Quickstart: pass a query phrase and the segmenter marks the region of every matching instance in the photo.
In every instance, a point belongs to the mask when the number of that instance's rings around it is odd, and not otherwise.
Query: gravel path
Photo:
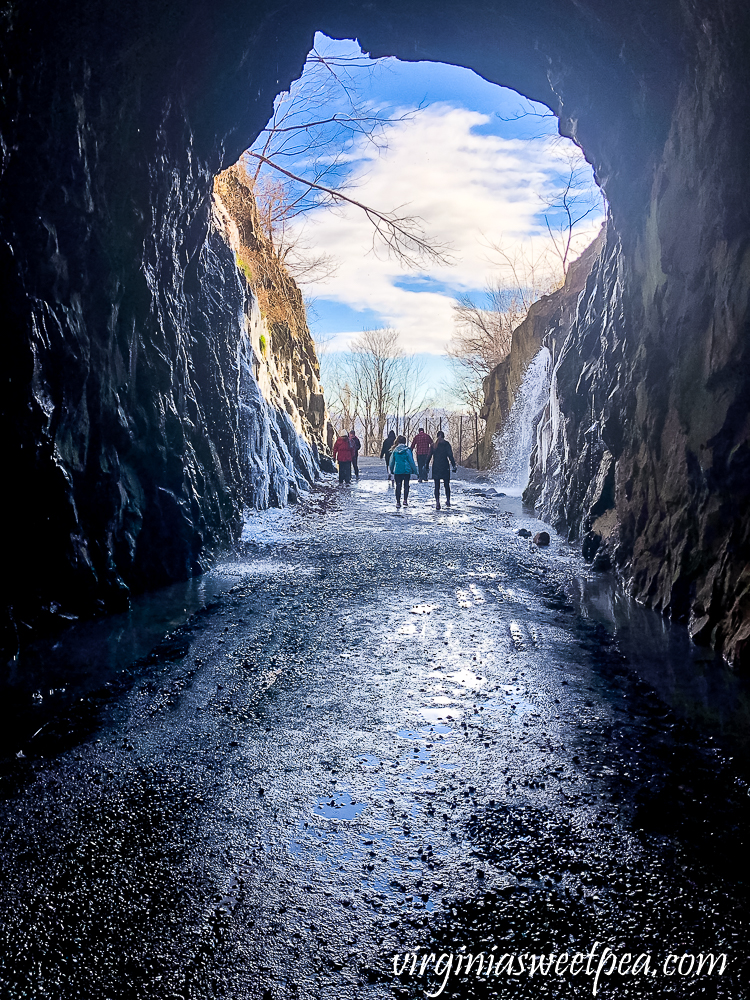
[[[456,482],[454,508],[435,512],[429,485],[413,485],[409,510],[398,511],[377,462],[364,461],[362,479],[348,490],[325,484],[297,507],[250,517],[238,561],[223,568],[238,578],[233,588],[168,635],[98,707],[93,731],[51,756],[30,740],[2,775],[0,996],[10,998],[225,998],[537,997],[746,997],[748,979],[746,849],[748,794],[740,767],[682,719],[633,671],[627,647],[577,598],[582,565],[557,536],[541,550],[515,532],[542,527],[479,476]]]

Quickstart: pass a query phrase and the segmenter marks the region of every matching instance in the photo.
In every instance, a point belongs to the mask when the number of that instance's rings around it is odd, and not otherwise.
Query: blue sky
[[[514,92],[486,82],[470,70],[436,63],[403,63],[389,58],[367,68],[356,41],[333,41],[319,34],[314,47],[324,56],[358,57],[362,67],[350,72],[361,102],[394,119],[409,115],[387,129],[387,145],[377,146],[358,135],[319,133],[325,156],[338,155],[332,176],[347,183],[347,193],[381,210],[398,210],[421,218],[426,234],[452,248],[453,265],[431,263],[412,270],[372,248],[372,229],[362,213],[352,206],[314,210],[294,220],[293,227],[302,240],[333,257],[339,264],[334,276],[302,286],[311,304],[311,330],[331,351],[342,350],[364,328],[388,326],[399,330],[405,351],[434,355],[436,372],[454,329],[452,307],[457,296],[469,293],[481,298],[488,280],[514,285],[508,262],[513,261],[526,283],[533,269],[538,284],[548,280],[542,275],[554,256],[546,221],[555,229],[561,213],[551,208],[574,161],[581,198],[596,199],[598,193],[590,169],[572,143],[557,136],[557,122],[544,107],[532,104]],[[579,253],[597,233],[603,214],[600,204],[579,226],[574,247]],[[309,168],[312,154],[308,149],[284,161],[300,174]],[[293,94],[319,84],[314,72],[293,86]],[[346,103],[339,99],[330,112],[346,113]],[[323,148],[333,135],[335,149]]]

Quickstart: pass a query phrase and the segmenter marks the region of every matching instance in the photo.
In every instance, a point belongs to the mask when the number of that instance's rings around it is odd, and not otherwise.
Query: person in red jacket
[[[339,484],[350,484],[351,477],[353,453],[348,433],[344,432],[337,439],[333,448],[333,459],[338,461],[339,473]]]
[[[430,449],[433,443],[431,436],[425,432],[423,428],[419,428],[418,432],[412,441],[411,448],[416,457],[418,466],[418,482],[428,482],[428,476],[430,457]]]

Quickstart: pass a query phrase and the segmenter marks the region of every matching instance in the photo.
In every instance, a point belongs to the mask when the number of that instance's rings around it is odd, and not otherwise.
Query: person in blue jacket
[[[395,479],[396,508],[401,508],[401,494],[403,485],[404,506],[408,506],[408,499],[411,474],[418,475],[418,468],[411,451],[407,446],[405,437],[401,435],[396,438],[396,442],[391,454],[389,469]]]

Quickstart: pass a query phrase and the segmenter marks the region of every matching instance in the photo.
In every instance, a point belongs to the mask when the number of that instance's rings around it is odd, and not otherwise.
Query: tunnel
[[[587,284],[574,335],[558,372],[563,488],[548,495],[546,518],[572,537],[586,533],[595,517],[612,510],[611,561],[635,598],[688,625],[694,641],[715,646],[737,667],[748,664],[750,628],[750,373],[748,353],[750,86],[747,52],[750,12],[740,0],[633,0],[526,0],[297,3],[237,2],[38,2],[4,7],[0,172],[5,379],[2,406],[10,602],[3,619],[3,646],[9,657],[30,634],[125,607],[130,594],[197,574],[236,536],[249,489],[238,400],[236,272],[230,253],[209,241],[212,178],[236,160],[267,122],[275,96],[300,74],[315,32],[357,40],[370,55],[458,64],[549,107],[592,165],[610,207],[607,242]]]

